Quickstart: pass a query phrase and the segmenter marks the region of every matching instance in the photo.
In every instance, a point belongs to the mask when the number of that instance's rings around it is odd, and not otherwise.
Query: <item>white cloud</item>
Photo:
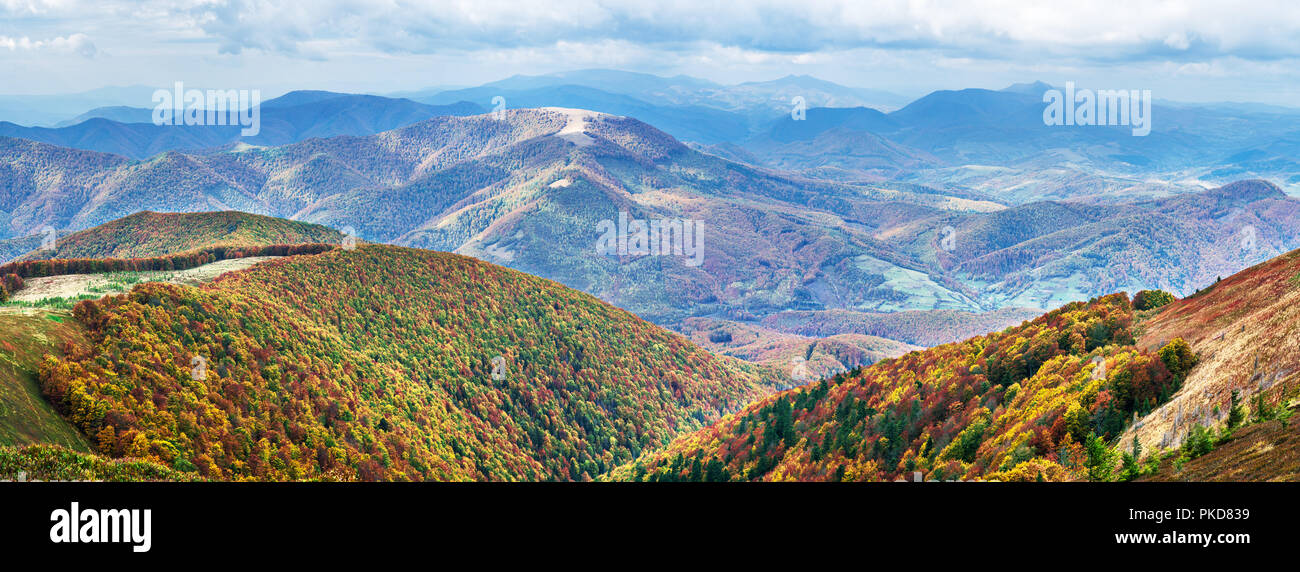
[[[1211,55],[1240,51],[1247,57],[1300,56],[1300,6],[1288,1],[1266,0],[1246,5],[1221,1],[1189,0],[1148,3],[1119,0],[1068,3],[992,0],[937,1],[929,0],[879,0],[874,2],[826,0],[756,0],[740,3],[718,3],[689,0],[485,0],[420,3],[403,0],[317,0],[309,3],[266,0],[201,0],[180,8],[195,19],[196,26],[230,53],[253,49],[294,53],[304,41],[350,37],[381,51],[422,53],[454,48],[543,46],[562,41],[624,40],[663,47],[701,42],[754,51],[801,52],[881,46],[902,49],[976,50],[993,57],[1035,48],[1087,58],[1096,50],[1104,57],[1147,58],[1155,45],[1185,51],[1197,46]]]
[[[619,40],[671,50],[703,44],[763,52],[802,53],[870,47],[903,50],[937,50],[961,52],[984,58],[1020,58],[1032,51],[1082,58],[1168,58],[1167,51],[1186,52],[1181,58],[1232,55],[1252,59],[1300,56],[1300,4],[1285,0],[1257,0],[1247,4],[1222,0],[1043,2],[1036,0],[754,0],[722,3],[693,0],[446,0],[431,2],[408,0],[165,0],[134,2],[122,0],[0,0],[0,13],[30,19],[64,37],[69,33],[64,24],[99,25],[97,36],[127,42],[164,37],[202,38],[214,43],[220,53],[237,54],[248,50],[327,58],[331,55],[306,49],[309,44],[351,43],[350,47],[390,53],[435,53],[452,49],[519,48]],[[0,22],[0,34],[20,36]]]
[[[33,40],[26,36],[18,38],[0,35],[0,49],[28,52],[37,51],[46,51],[64,54],[76,54],[88,58],[94,57],[98,51],[94,44],[87,35],[78,33],[67,36],[57,37],[46,40]]]
[[[73,3],[72,2],[43,0],[0,0],[0,12],[12,15],[20,15],[27,14],[36,15],[58,10],[62,7]]]
[[[1259,0],[1248,3],[1208,0],[1046,2],[1035,0],[755,0],[722,3],[697,0],[165,0],[0,0],[0,50],[28,50],[27,60],[10,68],[27,90],[71,84],[132,82],[166,85],[178,79],[258,84],[285,88],[371,85],[377,91],[443,84],[467,85],[519,73],[540,73],[587,67],[615,67],[664,74],[688,73],[722,81],[769,79],[792,73],[816,75],[844,83],[914,92],[940,87],[999,87],[1015,81],[1081,79],[1086,76],[1147,79],[1209,77],[1207,69],[1233,78],[1235,83],[1208,85],[1206,93],[1295,80],[1300,58],[1300,5],[1287,0]],[[81,65],[44,55],[70,51],[87,55],[105,51],[114,55]]]

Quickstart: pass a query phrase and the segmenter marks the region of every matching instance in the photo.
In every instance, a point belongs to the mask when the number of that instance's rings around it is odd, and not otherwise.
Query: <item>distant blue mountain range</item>
[[[296,91],[260,104],[260,132],[255,136],[240,138],[240,126],[187,125],[183,126],[157,125],[152,123],[153,110],[118,106],[99,108],[82,115],[83,120],[63,127],[26,127],[8,122],[0,122],[0,136],[15,137],[72,148],[105,152],[139,159],[170,151],[196,151],[221,147],[239,142],[255,145],[283,145],[315,137],[329,137],[343,135],[362,136],[398,128],[435,117],[451,115],[464,116],[483,113],[486,109],[473,103],[459,102],[443,105],[431,105],[404,99],[315,91]]]
[[[1030,199],[1075,195],[1084,176],[1112,177],[1096,184],[1115,186],[1115,180],[1159,174],[1161,179],[1199,179],[1219,183],[1246,177],[1269,178],[1288,188],[1300,184],[1300,165],[1293,150],[1300,149],[1299,109],[1243,104],[1193,104],[1159,101],[1153,105],[1151,135],[1135,138],[1129,126],[1051,126],[1043,123],[1044,93],[1054,87],[1043,82],[1019,83],[1002,90],[972,89],[936,91],[912,101],[886,91],[848,87],[807,76],[790,76],[770,81],[726,85],[686,76],[667,77],[614,70],[582,70],[545,75],[517,76],[471,88],[407,93],[405,98],[299,90],[262,103],[261,133],[241,139],[235,126],[154,126],[150,109],[122,106],[99,107],[49,129],[0,122],[0,134],[73,148],[112,153],[138,159],[169,151],[201,151],[235,144],[282,145],[314,137],[373,134],[443,115],[463,116],[503,109],[560,107],[584,109],[639,119],[697,148],[736,161],[836,180],[908,180],[925,184],[971,185],[988,193],[993,185],[1040,189]],[[972,182],[967,166],[1006,167],[1056,178],[1047,185],[980,172]],[[806,106],[802,113],[791,113],[797,105]]]

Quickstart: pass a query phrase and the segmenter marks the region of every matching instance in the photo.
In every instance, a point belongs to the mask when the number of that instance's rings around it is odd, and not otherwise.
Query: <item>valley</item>
[[[1096,204],[1073,197],[1020,204],[1010,197],[953,188],[898,183],[825,180],[734,162],[697,150],[636,119],[594,112],[542,107],[467,117],[443,116],[374,135],[315,139],[278,147],[246,147],[204,154],[166,153],[141,161],[6,139],[10,189],[9,234],[16,241],[47,224],[67,233],[143,210],[187,212],[236,209],[347,230],[360,239],[465,254],[561,282],[665,325],[698,316],[755,322],[784,311],[960,311],[980,313],[1015,307],[1044,309],[1121,290],[1160,288],[1185,296],[1211,280],[1300,246],[1300,202],[1269,182],[1249,180],[1157,198],[1135,195],[1129,202]],[[622,212],[631,220],[699,220],[704,251],[692,257],[601,254],[602,222],[618,220]],[[29,169],[36,160],[65,166],[57,189]],[[337,243],[338,235],[316,241]]]
[[[869,365],[879,360],[896,357],[923,348],[885,338],[858,334],[840,334],[816,338],[781,332],[757,325],[704,318],[689,318],[677,328],[694,343],[708,350],[762,364],[787,372],[795,383],[804,383]]]
[[[26,279],[26,286],[10,298],[8,305],[19,307],[28,306],[45,307],[55,304],[71,307],[69,303],[85,299],[98,299],[104,295],[123,293],[138,283],[156,282],[195,285],[210,281],[225,273],[244,269],[276,257],[250,257],[217,261],[190,269],[170,272],[122,272],[106,274],[74,274]],[[6,306],[0,305],[0,313]]]
[[[5,0],[0,2],[0,483],[0,544],[25,561],[102,569],[190,562],[290,564],[447,560],[442,555],[518,557],[526,567],[553,553],[600,565],[683,560],[683,552],[628,547],[705,541],[727,566],[777,568],[780,552],[798,569],[843,568],[845,557],[820,562],[792,536],[868,554],[916,557],[929,568],[1059,562],[1235,568],[1292,551],[1287,483],[1300,483],[1300,6],[1284,1],[824,0],[797,2],[255,0]]]
[[[1297,285],[1296,251],[1227,278],[1188,298],[1141,311],[1123,294],[1075,302],[1036,318],[1037,311],[778,312],[759,322],[690,317],[675,325],[684,338],[558,284],[462,256],[401,247],[363,245],[287,256],[233,258],[182,271],[31,277],[2,314],[11,371],[7,382],[5,453],[25,466],[56,452],[15,446],[50,444],[144,463],[126,473],[95,464],[104,474],[145,474],[160,478],[383,480],[625,480],[887,480],[915,470],[954,478],[1078,480],[1118,478],[1117,458],[1134,439],[1154,464],[1150,478],[1167,478],[1220,457],[1190,458],[1171,474],[1168,455],[1186,447],[1178,423],[1222,426],[1228,388],[1285,408],[1296,393],[1288,362],[1296,357],[1285,312]],[[111,254],[144,238],[152,250],[132,254],[193,250],[154,239],[174,236],[172,215],[143,214],[74,234],[58,253],[77,256],[80,243]],[[216,212],[184,215],[194,233],[187,245],[209,247],[239,227],[212,223],[244,214]],[[1228,338],[1255,349],[1272,348],[1250,379],[1222,375],[1242,369],[1245,350],[1219,346]],[[1244,435],[1258,455],[1286,454],[1285,438],[1251,428]],[[69,312],[46,299],[56,286],[85,299]],[[322,238],[310,232],[234,241],[243,244]],[[282,430],[265,424],[269,413],[297,420]],[[1241,292],[1272,292],[1243,307]],[[437,291],[469,296],[452,305]],[[129,396],[105,379],[128,380]],[[1184,478],[1210,478],[1204,469],[1192,469]],[[421,437],[434,425],[452,433]],[[326,363],[307,357],[314,351],[332,356]]]

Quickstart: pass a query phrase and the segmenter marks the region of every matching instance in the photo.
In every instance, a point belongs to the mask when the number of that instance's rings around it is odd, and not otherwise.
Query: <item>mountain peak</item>
[[[295,90],[278,97],[268,100],[262,104],[262,108],[288,107],[318,102],[331,99],[348,96],[349,94],[319,90]]]
[[[562,113],[571,117],[577,117],[585,119],[612,117],[618,117],[607,113],[584,109],[551,106],[535,108],[541,110]]]
[[[999,91],[1014,93],[1031,94],[1041,94],[1048,90],[1055,89],[1049,84],[1040,80],[1028,83],[1015,83]]]
[[[1224,198],[1241,199],[1252,201],[1264,199],[1284,199],[1289,196],[1279,187],[1270,181],[1259,179],[1248,179],[1227,184],[1212,190],[1207,193],[1222,195]]]
[[[591,120],[609,116],[605,114],[587,110],[579,109],[555,107],[545,107],[540,109],[564,114],[567,118],[566,124],[554,135],[581,147],[590,146],[595,140],[585,133]]]

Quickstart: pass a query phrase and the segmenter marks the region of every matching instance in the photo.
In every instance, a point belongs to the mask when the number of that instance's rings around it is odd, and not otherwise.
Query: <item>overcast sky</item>
[[[261,89],[266,97],[303,88],[383,93],[451,85],[474,85],[513,75],[602,67],[671,75],[681,73],[729,83],[806,73],[843,84],[917,95],[936,89],[971,87],[1000,88],[1015,82],[1038,80],[1103,88],[1152,89],[1154,97],[1190,101],[1254,101],[1300,106],[1300,3],[1290,0],[1245,2],[1101,0],[1071,2],[991,0],[940,1],[845,1],[798,0],[733,2],[698,0],[560,0],[415,2],[400,0],[184,0],[141,2],[113,0],[0,0],[0,94],[61,93],[124,85],[170,86],[175,80],[201,87]]]

